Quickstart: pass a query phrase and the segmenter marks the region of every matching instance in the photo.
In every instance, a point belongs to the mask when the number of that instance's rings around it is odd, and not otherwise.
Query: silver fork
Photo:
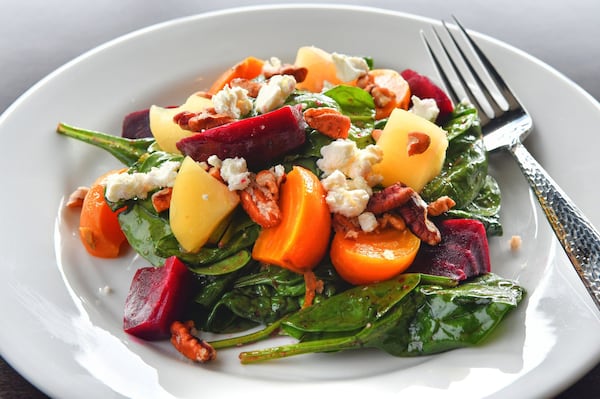
[[[457,28],[452,30],[444,20],[442,24],[447,34],[444,41],[437,30],[433,29],[434,36],[437,42],[437,47],[421,32],[426,47],[449,94],[455,103],[466,98],[456,91],[461,87],[467,98],[477,109],[480,116],[485,145],[488,152],[506,150],[512,154],[528,181],[558,239],[589,293],[600,311],[600,235],[587,218],[533,157],[522,143],[532,129],[533,123],[531,117],[478,46],[458,21],[454,18]],[[459,83],[452,84],[451,75],[458,79]],[[485,111],[491,108],[492,114],[488,115]],[[507,104],[501,107],[502,97]],[[494,82],[495,89],[488,84]],[[459,42],[458,37],[465,39]]]

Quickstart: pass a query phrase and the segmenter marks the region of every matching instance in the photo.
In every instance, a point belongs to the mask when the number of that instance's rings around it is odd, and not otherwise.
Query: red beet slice
[[[186,266],[177,258],[173,256],[167,259],[163,267],[147,267],[138,269],[133,278],[129,292],[125,302],[124,319],[124,331],[137,337],[149,340],[157,340],[166,338],[170,336],[170,325],[178,319],[185,302],[188,297],[191,275]]]
[[[436,85],[426,76],[422,75],[415,71],[410,69],[407,69],[401,72],[402,77],[407,81],[412,94],[422,99],[430,98],[435,100],[440,112],[437,120],[440,121],[445,120],[449,114],[453,111],[453,106],[452,102],[444,91]]]
[[[130,113],[123,118],[122,131],[122,137],[131,139],[146,138],[153,137],[150,129],[149,114],[149,109],[145,109],[143,110],[135,111]]]
[[[422,273],[449,277],[459,281],[490,272],[491,270],[488,242],[484,225],[480,221],[469,219],[447,219],[437,224],[443,240],[437,246],[422,245],[409,272]]]
[[[239,157],[245,158],[249,168],[253,169],[266,165],[303,144],[306,138],[305,129],[306,125],[300,107],[285,106],[276,110],[257,116],[232,122],[228,124],[209,129],[180,140],[176,145],[181,152],[197,161],[206,161],[210,155],[216,155],[221,159]]]

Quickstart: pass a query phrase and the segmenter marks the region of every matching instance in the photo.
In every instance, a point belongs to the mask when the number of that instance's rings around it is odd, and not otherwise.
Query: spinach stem
[[[278,331],[283,319],[281,319],[256,332],[236,337],[213,341],[209,342],[209,343],[213,348],[218,349],[233,347],[251,343],[259,341],[268,338],[276,332]]]
[[[125,165],[130,166],[137,162],[140,157],[148,152],[149,148],[155,141],[153,138],[131,139],[100,132],[83,129],[63,123],[59,123],[56,130],[58,133],[101,148],[110,153]]]
[[[321,340],[309,341],[252,351],[241,352],[239,357],[242,364],[247,364],[299,355],[318,352],[331,352],[349,349],[357,349],[363,346],[361,342],[356,336],[352,335],[353,336],[325,339]]]

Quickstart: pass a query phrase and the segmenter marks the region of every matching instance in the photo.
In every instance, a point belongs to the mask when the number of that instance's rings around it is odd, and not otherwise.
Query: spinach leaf
[[[456,208],[461,209],[475,199],[484,184],[488,169],[488,161],[477,114],[468,106],[462,103],[457,106],[451,119],[444,128],[449,134],[449,143],[443,168],[440,174],[425,186],[420,195],[427,201],[431,201],[445,195],[451,197],[456,203]]]
[[[525,290],[514,282],[503,279],[491,273],[477,278],[452,289],[436,286],[426,286],[420,287],[419,293],[425,296],[425,305],[420,307],[408,330],[409,336],[409,342],[405,350],[398,351],[396,355],[405,355],[409,356],[438,353],[460,347],[478,344],[490,334],[510,310],[515,309],[525,294]]]
[[[486,226],[487,235],[496,235],[503,234],[499,216],[501,197],[499,188],[496,181],[488,174],[488,158],[483,141],[478,114],[472,105],[465,103],[459,103],[451,117],[444,127],[448,135],[449,143],[443,168],[440,174],[425,186],[420,195],[428,202],[445,195],[449,196],[456,202],[456,206],[446,214],[447,217],[458,218],[471,218],[479,220]]]
[[[248,363],[314,352],[327,352],[371,347],[380,349],[395,356],[416,356],[433,354],[457,348],[479,344],[489,335],[506,315],[519,304],[525,294],[525,290],[515,283],[492,274],[481,276],[458,286],[451,280],[438,277],[435,285],[425,275],[405,274],[402,281],[396,281],[396,287],[390,281],[350,289],[285,318],[279,323],[284,332],[298,339],[299,343],[241,353],[240,358],[243,363]],[[352,302],[355,306],[347,306],[346,301]],[[222,340],[219,347],[226,347]]]
[[[483,187],[476,198],[472,202],[462,209],[451,209],[445,214],[449,217],[454,218],[460,218],[475,219],[481,221],[484,225],[488,235],[502,235],[503,231],[502,225],[500,221],[500,214],[501,194],[498,184],[494,178],[488,175]]]
[[[334,99],[340,106],[340,111],[350,118],[352,124],[349,134],[349,138],[355,141],[359,148],[363,148],[370,144],[375,144],[371,135],[375,122],[375,106],[372,96],[366,91],[360,88],[353,86],[340,85],[328,90],[323,94]]]
[[[202,322],[202,326],[206,331],[219,332],[241,331],[250,324],[270,324],[300,309],[303,303],[306,290],[304,276],[280,267],[268,265],[255,269],[248,269],[249,273],[240,275],[215,303],[209,305],[208,317]],[[323,290],[315,298],[314,302],[317,303],[347,288],[347,283],[343,282],[328,263],[326,263],[317,267],[314,271],[317,278],[323,282]]]
[[[134,250],[154,266],[162,266],[166,257],[159,254],[156,249],[155,243],[161,241],[164,237],[172,235],[168,220],[157,214],[151,205],[149,200],[129,201],[127,209],[118,215],[119,224],[129,243]]]

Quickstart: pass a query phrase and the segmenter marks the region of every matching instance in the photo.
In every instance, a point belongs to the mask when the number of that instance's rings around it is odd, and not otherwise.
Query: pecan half
[[[172,187],[166,187],[152,194],[151,199],[152,204],[155,210],[159,213],[164,211],[170,208],[170,204],[172,193]]]
[[[431,216],[438,216],[446,212],[455,206],[456,202],[451,198],[447,196],[443,196],[429,203],[427,207],[428,213]]]
[[[404,221],[410,230],[422,240],[431,245],[435,245],[441,241],[441,236],[439,231],[435,225],[428,219],[428,212],[427,205],[420,195],[411,188],[400,183],[396,183],[372,195],[367,206],[367,210],[376,214],[388,213],[393,211],[399,215]],[[388,217],[388,222],[392,221]],[[399,228],[402,225],[397,224]]]
[[[173,117],[173,121],[179,125],[183,129],[195,132],[200,132],[205,130],[232,122],[235,119],[228,115],[218,113],[212,108],[207,108],[199,112],[195,112],[183,111],[177,114]]]
[[[370,197],[366,210],[372,212],[375,214],[383,214],[399,207],[406,203],[416,192],[411,188],[400,183],[396,183],[387,187],[382,190],[375,193]]]
[[[184,323],[176,321],[170,326],[171,337],[170,341],[175,348],[187,358],[195,362],[199,362],[203,363],[212,360],[216,359],[216,350],[209,344],[203,340],[197,338],[191,333],[194,329],[194,321],[188,321]]]
[[[249,97],[256,98],[260,90],[263,85],[263,83],[258,82],[247,79],[241,78],[234,78],[230,83],[230,87],[239,87],[247,90]]]
[[[244,190],[240,191],[240,199],[242,206],[251,219],[262,227],[265,228],[273,227],[279,224],[281,220],[281,212],[278,203],[280,185],[283,181],[284,177],[278,177],[275,173],[270,170],[264,170],[255,175],[251,173],[250,178],[251,182]]]
[[[408,137],[407,146],[407,153],[409,157],[415,155],[424,153],[429,147],[431,143],[431,139],[429,135],[425,133],[416,131],[414,132],[409,132],[407,136]]]
[[[397,211],[402,217],[412,232],[424,242],[430,245],[437,245],[441,240],[441,234],[436,225],[428,219],[426,203],[417,195],[411,197],[407,203],[400,207]]]
[[[332,224],[335,231],[341,234],[343,233],[345,238],[356,238],[361,230],[361,228],[356,217],[353,218],[347,217],[338,213],[333,213]]]
[[[81,186],[71,193],[66,203],[66,207],[73,208],[77,208],[82,206],[83,202],[84,199],[89,190],[89,187]]]
[[[348,136],[351,125],[351,121],[349,117],[332,108],[322,107],[324,108],[309,108],[304,113],[304,118],[307,124],[312,128],[333,139],[343,138],[347,138]]]
[[[303,82],[306,78],[308,71],[307,67],[300,67],[290,64],[284,64],[279,67],[275,68],[267,68],[263,67],[263,72],[265,79],[269,79],[271,77],[275,75],[290,75],[294,77],[297,83]]]

